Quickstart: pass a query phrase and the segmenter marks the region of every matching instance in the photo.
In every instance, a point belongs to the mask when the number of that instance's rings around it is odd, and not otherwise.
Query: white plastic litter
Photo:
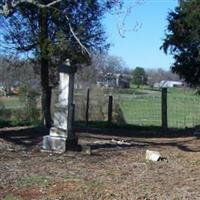
[[[155,161],[153,162],[159,161],[160,158],[161,160],[161,154],[157,151],[146,150],[146,160],[151,161]]]

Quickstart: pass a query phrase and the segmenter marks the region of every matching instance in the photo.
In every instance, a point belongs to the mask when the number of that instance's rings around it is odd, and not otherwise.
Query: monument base
[[[56,153],[63,153],[68,150],[76,151],[80,151],[82,146],[78,145],[78,138],[76,137],[71,137],[71,138],[66,136],[66,131],[55,128],[51,128],[50,133],[50,135],[44,136],[43,139],[43,144],[42,149],[46,151],[52,151]]]

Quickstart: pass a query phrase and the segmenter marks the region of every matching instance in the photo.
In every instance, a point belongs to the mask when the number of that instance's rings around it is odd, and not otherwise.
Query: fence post
[[[86,124],[88,124],[89,118],[89,106],[90,94],[90,90],[88,87],[87,92],[86,105],[86,117],[85,115]]]
[[[161,108],[162,124],[162,128],[166,129],[168,128],[168,124],[167,109],[167,88],[162,88],[161,101]]]
[[[72,126],[74,129],[75,123],[75,104],[73,102],[72,107]]]
[[[108,125],[111,125],[112,121],[112,117],[113,103],[113,96],[109,96],[108,109]]]

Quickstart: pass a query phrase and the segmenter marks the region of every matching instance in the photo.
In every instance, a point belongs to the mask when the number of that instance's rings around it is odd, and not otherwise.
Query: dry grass
[[[79,136],[81,144],[88,144],[92,146],[93,155],[86,155],[76,152],[70,152],[60,155],[56,155],[48,153],[41,153],[39,150],[41,141],[41,137],[37,138],[38,143],[31,146],[26,146],[22,144],[17,144],[5,137],[1,137],[0,142],[0,199],[8,200],[19,199],[28,200],[32,199],[51,200],[59,199],[68,200],[114,200],[147,199],[151,200],[160,199],[174,200],[183,199],[200,199],[200,193],[199,189],[200,183],[199,175],[200,161],[200,143],[199,139],[195,137],[167,138],[149,138],[151,139],[128,137],[124,138],[88,134],[84,133]],[[154,163],[144,161],[146,148],[160,151],[162,155],[166,157],[168,161],[162,161]],[[4,135],[8,132],[10,135],[14,130],[0,130],[0,135]],[[124,139],[124,144],[116,141],[120,141]]]

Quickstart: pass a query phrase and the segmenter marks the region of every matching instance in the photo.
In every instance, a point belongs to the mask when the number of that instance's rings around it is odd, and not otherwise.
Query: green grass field
[[[121,99],[120,102],[120,107],[124,117],[124,119],[127,124],[141,125],[155,125],[160,126],[161,124],[161,106],[160,99],[158,96],[152,97],[150,96],[144,97],[140,96],[142,97],[134,97],[131,99],[129,98],[128,100],[124,99]]]
[[[40,123],[40,108],[32,107],[27,107],[26,103],[21,101],[20,100],[17,96],[11,96],[9,97],[0,97],[0,127],[11,126],[15,126],[32,125],[36,125]]]
[[[112,94],[114,101],[114,105],[119,105],[120,109],[120,120],[126,124],[144,126],[161,126],[162,123],[161,118],[161,91],[157,90],[153,90],[147,87],[148,86],[139,88],[133,87],[129,89],[97,89],[91,90],[90,97],[90,121],[94,121],[98,119],[98,121],[102,121],[103,118],[100,115],[100,109],[104,115],[104,120],[108,119],[107,118],[108,96]],[[193,127],[200,124],[200,96],[196,94],[196,91],[188,88],[169,88],[167,98],[168,112],[168,128],[178,128]],[[84,96],[80,97],[86,99],[86,89],[84,92],[83,89],[80,94],[80,91],[77,93]],[[96,118],[93,118],[94,110],[96,113]],[[77,106],[81,100],[75,102]],[[84,107],[83,113],[85,109]]]
[[[8,109],[9,108],[15,108],[13,109],[24,106],[20,103],[20,102],[18,97],[16,96],[12,96],[8,97],[0,97],[0,107],[3,107]]]
[[[128,97],[121,95],[120,104],[121,109],[123,113],[124,118],[127,124],[150,126],[150,125],[161,126],[161,95],[160,91],[151,91],[147,89],[142,90],[140,88],[138,92],[140,92],[144,94],[137,95],[133,94]],[[178,88],[172,88],[168,90],[168,126],[171,127],[179,128],[192,127],[196,125],[200,124],[200,96],[196,95],[194,90],[189,90]]]

